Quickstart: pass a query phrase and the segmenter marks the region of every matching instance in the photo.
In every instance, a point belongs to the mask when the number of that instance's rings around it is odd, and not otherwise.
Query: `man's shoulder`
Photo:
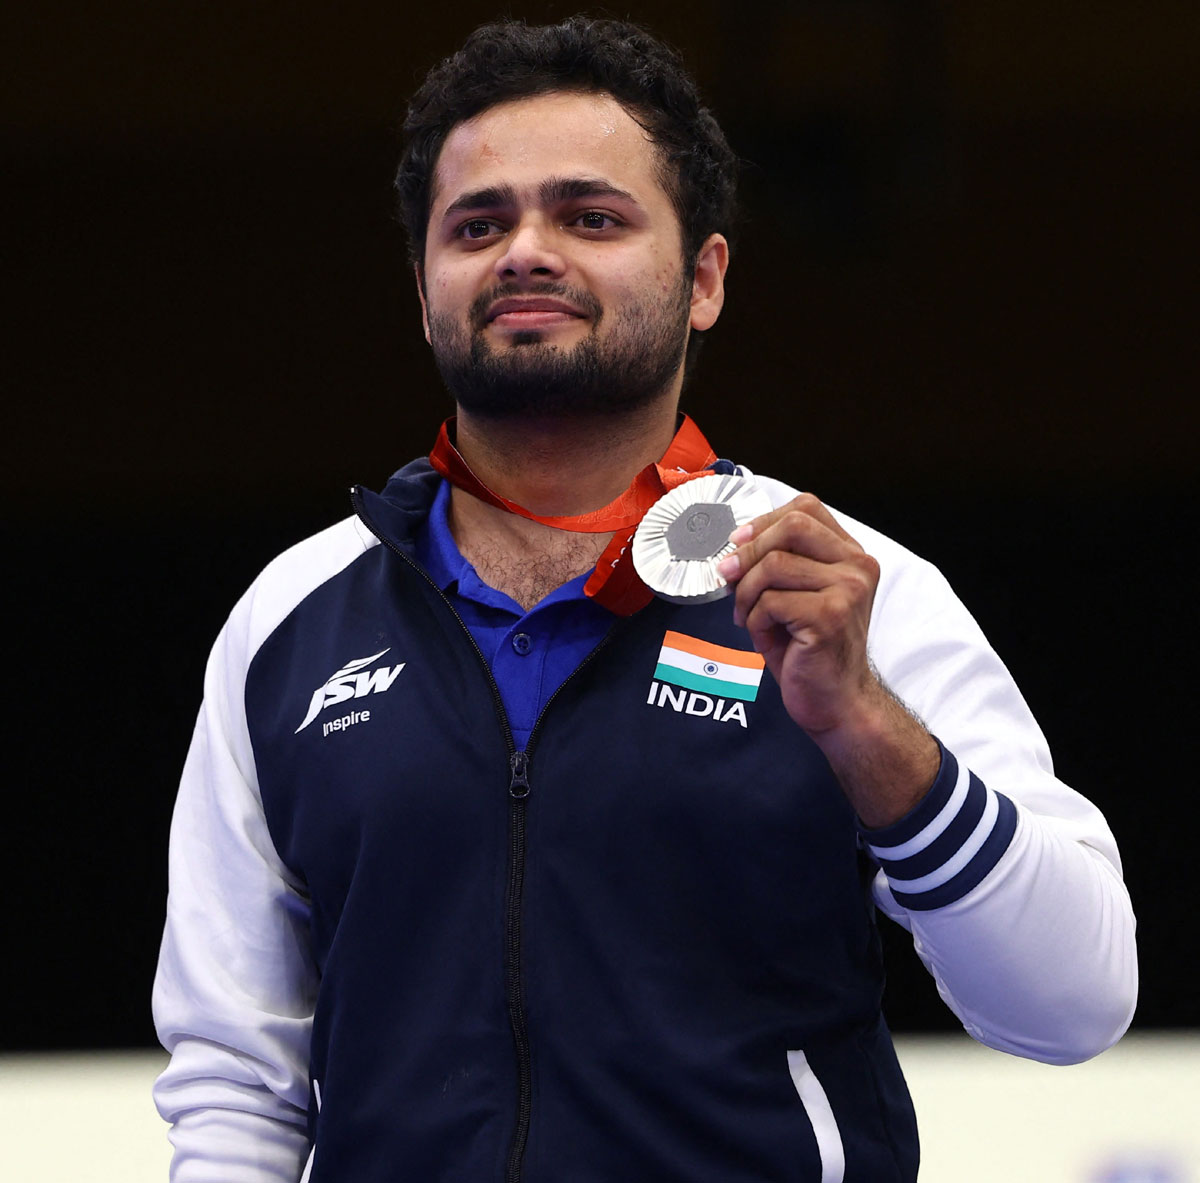
[[[393,474],[381,494],[374,494],[363,486],[355,486],[352,492],[356,512],[292,545],[266,565],[245,594],[258,610],[268,609],[268,615],[278,605],[298,602],[381,542],[376,530],[383,528],[384,536],[404,539],[411,535],[417,521],[427,514],[438,479],[425,459],[421,458],[408,464]],[[368,525],[363,515],[367,505],[380,521]]]
[[[295,589],[305,594],[341,570],[379,542],[357,515],[351,514],[288,547],[269,562],[252,583],[249,592],[257,596]]]
[[[226,629],[239,637],[241,649],[248,655],[256,652],[266,638],[317,589],[336,577],[380,542],[357,516],[351,515],[288,547],[265,566],[233,608]]]

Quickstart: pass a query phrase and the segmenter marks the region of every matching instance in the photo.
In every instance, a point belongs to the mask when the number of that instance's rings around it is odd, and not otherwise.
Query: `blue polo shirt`
[[[451,601],[486,658],[498,686],[518,751],[526,748],[534,724],[550,697],[607,633],[614,620],[613,614],[585,595],[583,588],[590,572],[566,582],[525,613],[514,600],[483,582],[473,566],[460,554],[449,527],[450,484],[443,480],[427,519],[416,535],[415,556]]]

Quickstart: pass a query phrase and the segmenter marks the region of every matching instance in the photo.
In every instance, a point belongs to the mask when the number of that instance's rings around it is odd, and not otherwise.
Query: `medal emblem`
[[[633,537],[632,558],[639,577],[657,596],[676,604],[694,604],[717,600],[733,590],[716,572],[717,564],[737,548],[727,540],[734,529],[772,510],[769,498],[751,477],[714,474],[688,481],[660,498],[646,513]]]

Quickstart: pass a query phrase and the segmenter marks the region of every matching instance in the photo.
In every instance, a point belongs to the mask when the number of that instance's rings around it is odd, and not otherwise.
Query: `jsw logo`
[[[353,660],[337,671],[321,686],[313,694],[306,716],[295,733],[309,726],[321,711],[330,706],[354,698],[362,698],[371,693],[379,693],[388,690],[406,663],[401,663],[390,668],[385,666],[373,671],[366,671],[364,667],[370,666],[390,650],[386,649],[372,656]]]

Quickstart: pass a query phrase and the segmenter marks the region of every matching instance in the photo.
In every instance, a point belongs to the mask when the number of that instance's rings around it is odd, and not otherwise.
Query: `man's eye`
[[[609,215],[596,211],[586,211],[577,217],[576,223],[587,230],[605,230],[617,225],[616,221]]]
[[[493,223],[484,219],[473,219],[463,224],[460,230],[460,235],[467,239],[482,239],[492,233],[495,227]]]

